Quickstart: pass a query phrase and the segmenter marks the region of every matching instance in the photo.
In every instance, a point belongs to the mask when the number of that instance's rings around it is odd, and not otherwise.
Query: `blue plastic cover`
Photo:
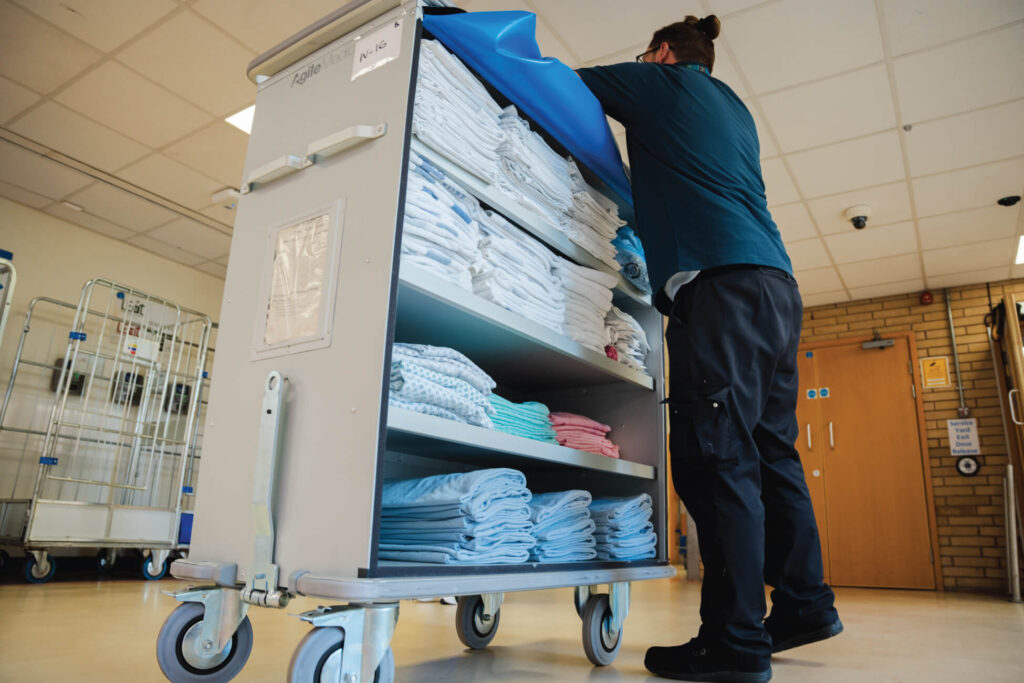
[[[628,206],[632,207],[632,194],[621,158],[600,103],[570,67],[553,58],[543,58],[535,39],[536,15],[523,11],[505,11],[430,15],[424,16],[424,26],[451,51],[504,95],[524,113],[539,124],[580,162],[607,184]]]
[[[189,512],[182,512],[180,520],[178,539],[178,545],[190,545],[193,525],[193,513]]]

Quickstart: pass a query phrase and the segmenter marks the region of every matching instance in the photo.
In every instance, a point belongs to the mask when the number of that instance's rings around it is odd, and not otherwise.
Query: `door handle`
[[[808,450],[812,450],[812,443],[811,426],[809,423],[806,425],[807,435],[807,446]]]
[[[833,422],[829,421],[829,435],[830,447],[834,450],[835,446],[834,439],[834,435]]]
[[[1024,421],[1022,421],[1018,418],[1016,414],[1014,397],[1013,396],[1015,392],[1019,393],[1019,389],[1013,388],[1008,393],[1008,397],[1011,416],[1011,420],[1018,425],[1024,425]]]

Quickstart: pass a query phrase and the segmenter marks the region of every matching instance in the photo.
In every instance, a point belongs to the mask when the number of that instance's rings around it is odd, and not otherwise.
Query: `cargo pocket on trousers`
[[[731,413],[731,387],[726,387],[706,393],[690,393],[676,394],[664,400],[669,408],[671,425],[670,446],[674,457],[691,458],[708,467],[713,466],[721,470],[737,467],[739,461],[738,456],[739,441],[736,425]]]

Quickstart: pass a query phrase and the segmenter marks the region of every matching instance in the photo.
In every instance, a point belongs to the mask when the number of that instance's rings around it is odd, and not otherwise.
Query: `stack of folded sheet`
[[[566,233],[572,241],[584,248],[614,270],[618,270],[620,265],[616,258],[616,248],[611,242],[617,237],[617,230],[626,224],[619,217],[617,204],[588,184],[574,161],[567,162],[572,184],[572,193],[573,203],[569,210],[565,228]]]
[[[574,562],[594,559],[597,554],[594,533],[596,526],[588,510],[592,498],[589,492],[582,490],[571,490],[562,492],[535,494],[529,504],[531,511],[530,518],[534,525],[533,534],[537,543],[531,551],[530,560],[537,562]]]
[[[645,331],[633,317],[613,305],[605,320],[609,344],[614,349],[617,360],[631,368],[646,373],[644,362],[650,349]]]
[[[412,126],[413,134],[423,142],[481,178],[492,183],[497,182],[500,170],[498,149],[505,137],[499,122],[501,109],[474,75],[438,42],[433,40],[422,40]]]
[[[624,226],[618,229],[616,236],[612,242],[616,249],[616,261],[620,264],[622,274],[633,284],[642,291],[651,294],[652,290],[649,278],[644,250],[641,242],[629,226]]]
[[[529,439],[553,443],[557,443],[556,433],[549,418],[550,411],[544,404],[536,402],[515,403],[491,392],[489,399],[494,409],[494,413],[491,418],[495,430]]]
[[[449,564],[514,564],[527,562],[535,542],[529,504],[531,493],[527,488],[525,475],[514,469],[497,468],[385,483],[382,488],[382,509],[379,536],[378,557],[387,560]]]
[[[561,280],[554,270],[556,256],[534,238],[506,221],[501,215],[481,209],[476,215],[480,230],[479,257],[473,278],[473,290],[478,295],[561,334],[563,330],[565,296]]]
[[[393,344],[390,378],[389,405],[413,411],[492,429],[491,416],[496,412],[488,399],[496,384],[490,377],[464,355],[451,348],[399,343]]]
[[[566,447],[595,453],[615,458],[620,457],[619,447],[608,439],[607,435],[611,427],[584,416],[565,412],[552,412],[550,416],[550,420],[555,430],[558,443]]]
[[[505,137],[498,149],[501,173],[497,186],[505,194],[523,206],[541,215],[556,226],[562,227],[573,204],[572,186],[568,171],[567,161],[550,148],[540,135],[531,130],[527,122],[519,116],[515,108],[510,106],[503,110],[500,116],[500,124]]]
[[[652,499],[647,493],[635,496],[620,498],[601,498],[593,500],[590,506],[590,514],[596,524],[595,534],[597,555],[598,559],[618,561],[654,558],[656,554],[657,537],[650,519],[652,514]]]
[[[564,334],[582,345],[603,353],[607,344],[607,334],[605,328],[605,319],[612,307],[612,289],[618,281],[616,276],[574,264],[564,259],[558,258],[555,269],[561,280],[565,291],[565,316],[563,326]]]
[[[469,213],[477,204],[475,200],[465,195],[456,196],[445,187],[444,174],[419,155],[412,152],[407,180],[407,193],[401,250],[403,263],[412,263],[468,291],[473,291],[472,272],[480,258],[478,245],[480,240],[479,226]]]

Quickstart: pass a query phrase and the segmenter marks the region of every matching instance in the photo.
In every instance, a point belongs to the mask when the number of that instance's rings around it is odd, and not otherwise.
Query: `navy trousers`
[[[673,484],[695,522],[705,573],[702,587],[700,640],[724,647],[752,665],[768,664],[772,644],[763,624],[766,609],[764,585],[772,585],[773,621],[821,624],[836,618],[832,589],[824,584],[820,542],[804,472],[794,445],[799,432],[795,412],[798,391],[797,356],[803,307],[795,280],[785,272],[767,267],[739,266],[706,271],[679,291],[671,303],[663,292],[657,304],[669,317],[666,335],[670,369],[670,438]]]

